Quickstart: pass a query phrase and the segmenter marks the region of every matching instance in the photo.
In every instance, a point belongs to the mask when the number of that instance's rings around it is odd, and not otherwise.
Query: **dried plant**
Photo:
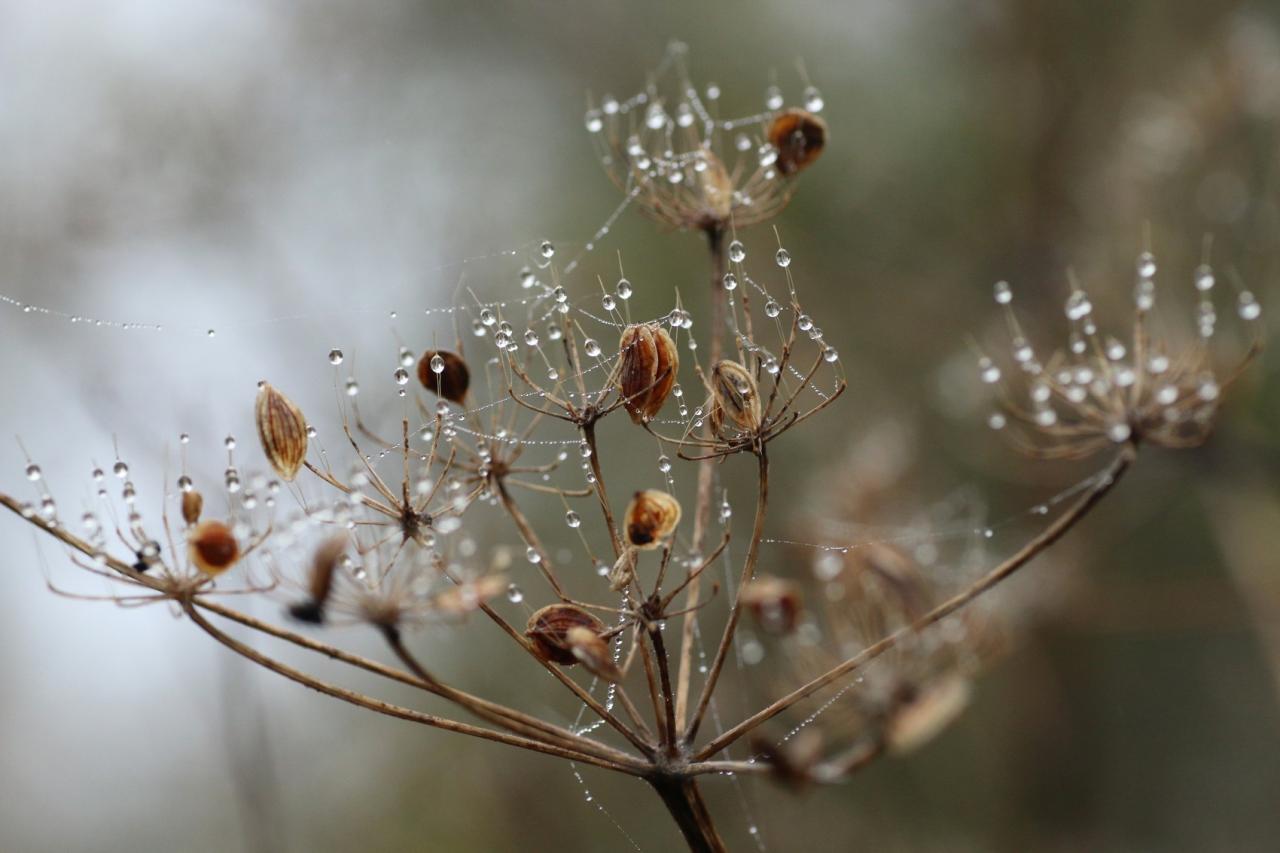
[[[1066,308],[1073,330],[1068,353],[1039,361],[1010,314],[1014,360],[1029,384],[1029,398],[1002,383],[1005,413],[991,419],[1037,455],[1079,457],[1114,447],[1114,457],[1016,553],[948,588],[935,583],[913,555],[886,545],[822,556],[818,586],[759,570],[770,500],[770,445],[839,399],[846,386],[838,355],[803,308],[786,248],[778,246],[756,265],[734,229],[776,216],[828,141],[817,89],[806,88],[804,109],[787,109],[772,89],[761,114],[745,119],[718,119],[715,88],[700,94],[688,81],[677,49],[646,91],[624,102],[608,97],[585,118],[610,174],[643,211],[671,228],[703,233],[710,255],[710,318],[696,347],[693,317],[679,302],[663,316],[632,321],[628,280],[603,295],[601,317],[562,282],[554,245],[542,243],[521,281],[532,294],[513,315],[499,303],[457,307],[473,315],[474,347],[400,352],[397,403],[361,411],[354,376],[339,397],[347,462],[338,465],[294,402],[263,381],[254,408],[263,458],[280,480],[252,473],[243,484],[233,438],[226,439],[226,516],[215,517],[186,471],[162,497],[158,518],[143,517],[125,461],[114,464],[123,500],[84,515],[79,534],[59,512],[34,462],[26,472],[41,494],[35,505],[1,494],[0,502],[64,544],[83,571],[124,584],[119,605],[165,602],[231,651],[286,678],[370,711],[640,778],[660,795],[691,850],[725,849],[699,785],[702,779],[768,773],[797,786],[843,779],[882,755],[906,752],[927,740],[963,709],[985,628],[970,604],[1056,542],[1112,490],[1145,443],[1177,448],[1203,442],[1237,370],[1214,372],[1208,349],[1213,310],[1200,308],[1200,339],[1179,351],[1151,335],[1155,266],[1148,254],[1139,261],[1137,320],[1128,346],[1099,336],[1087,297],[1074,287]],[[490,622],[511,644],[503,669],[525,662],[550,674],[594,722],[570,727],[449,684],[427,669],[410,646],[409,629],[479,618]],[[727,664],[746,622],[782,648],[787,670],[758,708],[731,725],[709,724]],[[468,721],[406,707],[330,683],[229,634],[226,621],[430,695]],[[542,581],[533,592],[510,559],[481,560],[461,532],[481,505],[501,508]],[[711,533],[720,466],[741,461],[755,469],[754,515],[742,549],[735,548],[722,502],[723,535]],[[559,502],[579,556],[560,561],[517,498]],[[664,489],[613,481],[605,461],[655,443]],[[344,623],[372,627],[400,668],[349,652],[330,637]],[[249,615],[225,602],[239,595],[274,596],[307,633]],[[683,513],[675,457],[697,482]],[[784,715],[802,722],[780,741],[764,732]],[[886,674],[865,690],[850,689],[862,672]],[[1256,321],[1258,303],[1242,292],[1240,315]],[[982,378],[1000,384],[1001,369],[983,356]],[[1205,266],[1195,280],[1207,300],[1213,275]],[[606,418],[615,429],[612,447],[599,430]],[[715,640],[704,660],[700,654],[703,632]],[[674,94],[662,94],[664,75],[674,75]],[[1009,289],[998,284],[996,302],[1009,304]],[[389,441],[375,430],[399,421]]]

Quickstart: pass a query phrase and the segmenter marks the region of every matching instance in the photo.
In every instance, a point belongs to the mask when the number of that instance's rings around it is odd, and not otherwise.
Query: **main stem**
[[[687,777],[659,776],[648,779],[650,784],[660,796],[682,833],[692,853],[722,853],[728,849],[717,831],[695,780]]]
[[[710,260],[710,300],[711,312],[709,351],[710,365],[714,366],[722,357],[722,337],[727,306],[723,282],[726,265],[724,230],[720,227],[710,227],[706,231]],[[696,626],[696,608],[700,601],[701,573],[688,584],[686,607],[692,608],[683,620],[675,702],[675,729],[683,729],[687,712]],[[703,459],[700,464],[698,474],[692,550],[699,555],[705,542],[713,496],[714,471],[715,459]],[[709,422],[705,434],[710,435]]]

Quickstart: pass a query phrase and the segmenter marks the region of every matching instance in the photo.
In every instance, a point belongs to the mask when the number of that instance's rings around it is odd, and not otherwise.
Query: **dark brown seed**
[[[532,643],[534,651],[542,660],[570,666],[579,662],[569,638],[570,631],[575,628],[587,629],[598,637],[606,631],[605,626],[598,618],[576,605],[556,604],[544,607],[532,614],[528,621],[526,635]]]
[[[420,383],[428,390],[451,402],[462,405],[466,397],[469,386],[469,370],[464,360],[455,353],[442,350],[427,350],[418,363],[417,372]]]
[[[827,126],[824,120],[813,114],[797,108],[791,108],[778,115],[770,126],[768,137],[770,142],[778,152],[777,168],[783,175],[791,176],[811,165],[822,153],[827,137]]]
[[[226,571],[238,560],[240,553],[238,544],[229,527],[221,521],[208,520],[199,524],[189,535],[189,551],[192,562],[198,570],[208,575],[217,575]]]
[[[646,324],[636,324],[624,329],[620,341],[620,355],[617,376],[618,392],[633,422],[638,424],[643,422],[648,405],[649,397],[657,382],[660,357],[652,326]]]
[[[722,360],[712,368],[711,389],[713,400],[712,426],[718,433],[726,424],[731,424],[741,431],[751,433],[759,429],[762,417],[760,400],[756,383],[750,372],[740,364],[731,360]]]

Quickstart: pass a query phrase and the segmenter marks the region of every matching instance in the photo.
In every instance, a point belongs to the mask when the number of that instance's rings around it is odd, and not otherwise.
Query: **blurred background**
[[[771,81],[799,102],[798,57],[825,97],[831,142],[778,223],[807,307],[839,349],[853,386],[835,413],[778,446],[772,535],[784,536],[825,505],[843,450],[887,432],[912,473],[901,521],[965,487],[994,519],[1015,515],[1085,476],[1098,464],[1027,462],[990,431],[969,340],[996,347],[1004,327],[989,294],[997,278],[1012,282],[1026,327],[1045,346],[1060,344],[1068,266],[1118,330],[1131,312],[1133,263],[1148,222],[1167,316],[1194,310],[1191,275],[1207,232],[1220,270],[1234,269],[1274,317],[1280,298],[1280,8],[1275,3],[1205,2],[730,2],[644,6],[619,2],[354,3],[213,1],[0,3],[0,294],[70,315],[163,327],[123,329],[0,305],[0,419],[40,463],[66,518],[93,504],[90,468],[115,459],[114,435],[146,503],[174,473],[179,431],[190,431],[192,473],[220,477],[223,435],[250,436],[253,383],[268,375],[310,412],[336,412],[326,352],[336,345],[386,398],[397,338],[418,349],[451,327],[422,309],[448,304],[460,280],[483,294],[509,293],[527,249],[545,236],[573,255],[619,203],[582,126],[587,97],[637,92],[673,37],[687,42],[693,79],[721,85],[726,115],[756,112]],[[939,739],[908,759],[880,762],[847,784],[798,797],[766,781],[708,787],[731,848],[780,850],[1275,850],[1280,840],[1280,382],[1272,352],[1231,392],[1217,435],[1197,452],[1146,452],[1131,479],[1054,554],[1010,582],[1024,600],[1011,649],[977,683],[973,707]],[[0,518],[0,848],[6,851],[669,850],[680,844],[657,800],[637,782],[582,771],[592,795],[561,763],[412,727],[318,697],[241,663],[159,607],[130,611],[50,595],[42,571],[85,593],[62,553],[8,515]],[[644,315],[666,311],[677,286],[699,317],[706,253],[697,236],[664,233],[629,210],[582,265],[575,287],[612,275],[621,248]],[[571,721],[573,712],[541,677],[506,671],[493,643],[424,634],[424,655],[467,685]],[[0,489],[32,500],[22,450],[0,442]],[[1035,530],[1029,519],[984,543],[994,562]],[[1218,333],[1228,351],[1245,337],[1227,309]],[[771,254],[774,235],[762,227],[744,238]],[[353,630],[350,645],[380,655],[370,639]]]

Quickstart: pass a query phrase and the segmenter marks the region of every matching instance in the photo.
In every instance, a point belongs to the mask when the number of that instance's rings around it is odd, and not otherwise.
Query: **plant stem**
[[[686,744],[693,742],[710,702],[729,650],[741,615],[743,590],[753,577],[758,557],[768,503],[768,460],[766,446],[762,443],[757,451],[759,469],[757,502],[753,527],[736,594],[714,658],[703,687],[698,704],[690,720],[684,739]]]
[[[1098,477],[1098,481],[1067,511],[1010,557],[965,589],[933,609],[912,624],[904,626],[748,718],[717,737],[696,754],[695,760],[701,761],[715,755],[758,726],[786,710],[793,705],[874,659],[907,638],[944,619],[1008,577],[1054,543],[1086,515],[1115,485],[1132,464],[1136,456],[1136,444],[1130,443],[1125,445],[1113,461]]]
[[[711,366],[720,360],[722,352],[721,338],[725,321],[726,299],[723,283],[726,263],[723,227],[712,227],[706,231],[710,260],[710,295],[711,309],[709,355]],[[692,609],[684,616],[679,657],[675,703],[675,727],[683,727],[687,711],[696,627],[696,609],[700,601],[701,575],[689,582],[685,606]],[[701,554],[709,524],[713,489],[715,459],[704,459],[699,465],[692,546],[694,553]],[[709,422],[703,431],[706,436],[712,435]]]
[[[674,776],[658,776],[647,780],[659,795],[681,831],[692,853],[723,853],[727,848],[715,828],[704,800],[695,780],[690,778]]]

